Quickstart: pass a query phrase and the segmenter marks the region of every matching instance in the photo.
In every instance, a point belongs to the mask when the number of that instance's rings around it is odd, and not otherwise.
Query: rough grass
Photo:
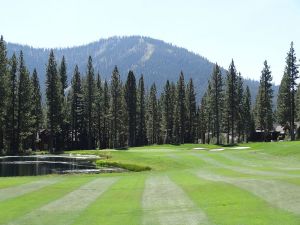
[[[73,151],[74,154],[94,154],[103,157],[97,162],[98,166],[113,166],[125,168],[132,171],[141,171],[136,173],[122,173],[91,175],[60,175],[33,177],[0,178],[0,224],[35,224],[39,223],[44,225],[61,224],[98,224],[105,225],[122,224],[127,225],[154,224],[201,224],[206,223],[220,225],[300,225],[300,142],[280,142],[278,143],[250,143],[233,147],[251,147],[247,149],[231,149],[232,146],[219,146],[195,144],[188,144],[179,146],[169,145],[159,145],[133,148],[126,150],[97,150]],[[104,186],[101,179],[115,181]],[[208,150],[224,148],[224,151],[212,152]],[[39,187],[34,184],[48,183]],[[200,151],[194,148],[205,148]],[[56,183],[50,182],[57,179]],[[34,214],[34,219],[29,219]]]

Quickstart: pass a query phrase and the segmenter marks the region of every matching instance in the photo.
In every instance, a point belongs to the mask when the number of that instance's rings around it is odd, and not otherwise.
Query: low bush
[[[96,163],[97,166],[102,167],[116,167],[125,169],[131,171],[138,172],[151,170],[152,169],[148,166],[145,166],[133,164],[124,163],[120,162],[112,161],[101,160],[97,160]]]

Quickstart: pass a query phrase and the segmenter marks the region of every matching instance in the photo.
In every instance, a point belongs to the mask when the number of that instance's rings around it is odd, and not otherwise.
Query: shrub
[[[152,169],[148,166],[145,166],[133,164],[124,163],[113,161],[97,160],[96,163],[97,166],[102,167],[116,167],[125,169],[131,171],[138,172],[151,170]]]

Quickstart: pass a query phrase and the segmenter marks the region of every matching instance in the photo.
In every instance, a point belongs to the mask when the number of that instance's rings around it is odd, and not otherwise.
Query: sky
[[[285,58],[290,46],[291,41],[294,41],[296,54],[300,59],[300,0],[294,0],[41,0],[0,0],[0,32],[8,42],[25,44],[35,47],[43,47],[47,48],[76,46],[114,36],[142,35],[162,40],[187,49],[201,55],[225,68],[229,66],[231,59],[234,59],[236,67],[244,77],[259,80],[264,60],[267,60],[271,68],[274,83],[279,84],[282,77],[285,64]]]

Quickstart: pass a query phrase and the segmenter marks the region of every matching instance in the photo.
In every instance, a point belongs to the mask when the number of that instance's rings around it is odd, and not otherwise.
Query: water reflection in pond
[[[71,156],[65,155],[61,156],[53,155],[38,155],[34,156],[8,156],[0,157],[0,176],[4,177],[7,176],[29,176],[42,175],[56,173],[67,173],[71,171],[85,171],[83,170],[91,171],[96,168],[93,162],[98,158],[95,156]]]

